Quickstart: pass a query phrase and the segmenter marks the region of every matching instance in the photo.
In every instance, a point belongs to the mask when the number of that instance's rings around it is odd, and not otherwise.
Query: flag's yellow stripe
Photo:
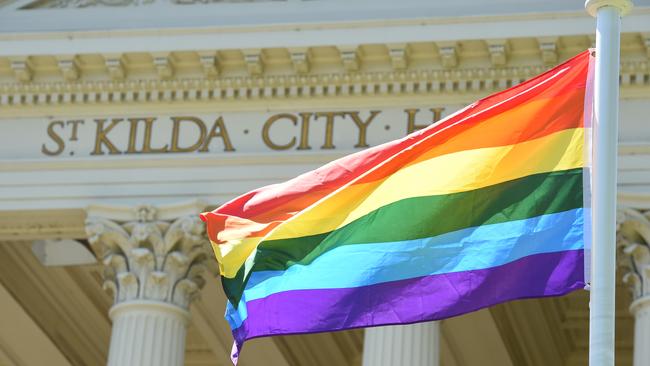
[[[211,245],[217,259],[219,270],[221,275],[228,278],[234,278],[239,270],[251,253],[255,250],[257,246],[263,238],[261,237],[251,237],[238,240],[231,240],[225,243],[216,243],[211,240]]]
[[[537,139],[506,146],[461,151],[436,157],[404,168],[382,180],[368,183],[348,186],[334,193],[276,228],[265,240],[270,240],[304,236],[328,232],[345,225],[389,203],[411,197],[441,195],[472,190],[539,173],[583,167],[584,128],[577,128],[562,131]]]

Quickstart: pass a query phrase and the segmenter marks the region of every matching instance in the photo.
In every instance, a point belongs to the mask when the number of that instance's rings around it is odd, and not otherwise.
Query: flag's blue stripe
[[[583,235],[583,208],[526,219],[464,229],[430,238],[393,242],[341,246],[323,254],[308,265],[294,265],[283,271],[253,272],[245,290],[238,314],[233,314],[234,308],[229,306],[227,312],[233,316],[230,320],[233,329],[237,328],[246,317],[245,301],[259,299],[278,292],[306,289],[350,288],[431,275],[482,269],[503,265],[530,255],[580,249],[584,248]]]

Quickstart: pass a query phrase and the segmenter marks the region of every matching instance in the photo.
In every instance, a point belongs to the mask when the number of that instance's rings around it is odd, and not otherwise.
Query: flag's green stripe
[[[444,195],[408,198],[386,205],[343,227],[328,233],[304,237],[263,242],[258,248],[253,265],[248,271],[284,270],[295,263],[308,264],[324,252],[343,245],[410,240],[429,237],[467,228],[529,218],[541,215],[555,213],[581,207],[583,203],[582,192],[582,169],[574,169],[533,175],[475,190]],[[237,304],[246,282],[243,268],[236,278],[223,280],[227,295]]]
[[[483,225],[523,219],[582,207],[582,169],[534,175],[476,190],[445,195],[407,198],[382,207],[342,228],[323,234],[304,237],[269,241],[263,242],[259,247],[255,260],[254,271],[269,270],[283,270],[295,263],[308,264],[315,258],[326,251],[342,245],[409,240],[430,237],[461,229]]]

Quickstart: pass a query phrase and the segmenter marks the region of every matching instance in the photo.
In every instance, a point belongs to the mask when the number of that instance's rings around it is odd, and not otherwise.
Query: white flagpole
[[[593,187],[593,239],[591,265],[590,321],[589,366],[613,366],[615,350],[615,313],[616,229],[615,224],[616,214],[618,122],[619,76],[620,52],[620,27],[621,19],[632,7],[632,0],[587,0],[584,5],[588,13],[596,17],[597,24],[593,127],[594,134],[593,143],[594,148],[592,177]]]

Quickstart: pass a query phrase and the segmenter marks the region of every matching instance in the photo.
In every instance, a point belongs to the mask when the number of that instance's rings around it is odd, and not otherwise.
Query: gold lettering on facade
[[[430,125],[420,125],[416,124],[416,115],[419,111],[419,109],[404,109],[407,114],[407,135],[413,132],[429,126]],[[443,107],[436,108],[431,108],[430,110],[432,113],[432,124],[438,122],[442,116],[442,112],[446,109]]]
[[[314,114],[310,112],[303,112],[298,114],[301,116],[301,124],[300,143],[296,150],[307,150],[311,149],[309,142],[309,127],[311,116]]]
[[[91,155],[103,155],[104,153],[102,147],[104,144],[108,149],[110,154],[122,154],[109,139],[106,135],[118,124],[124,120],[122,119],[112,119],[111,124],[106,128],[104,128],[104,125],[107,121],[107,119],[94,119],[97,126],[95,140],[95,144],[93,152],[91,152]]]
[[[204,123],[200,118],[194,117],[185,116],[183,117],[171,117],[173,123],[171,140],[171,144],[169,152],[175,153],[180,152],[192,152],[196,150],[203,145],[206,137],[206,127]],[[199,132],[199,136],[196,142],[192,145],[188,147],[179,147],[180,130],[181,122],[187,122],[192,123],[198,127]]]
[[[129,154],[133,154],[140,153],[140,151],[138,151],[136,147],[137,137],[137,133],[139,122],[143,119],[139,118],[132,118],[128,120],[130,124],[129,137],[128,141],[128,145],[126,153]]]
[[[445,109],[444,107],[438,107],[436,108],[430,108],[430,110],[432,113],[433,114],[432,119],[432,124],[435,123],[436,123],[441,120],[442,114]]]
[[[42,148],[41,150],[43,154],[50,156],[54,156],[58,155],[62,153],[65,147],[65,143],[61,137],[54,130],[54,126],[59,126],[62,128],[64,127],[64,123],[61,121],[54,121],[49,123],[47,129],[47,133],[50,138],[57,144],[57,148],[55,150],[51,150],[46,147],[46,144],[42,144]]]
[[[223,151],[228,152],[235,151],[223,117],[219,115],[210,127],[205,118],[188,115],[164,117],[109,118],[93,119],[95,126],[94,147],[91,140],[73,145],[76,149],[92,149],[89,155],[143,154],[208,152],[213,139],[220,138],[223,144]],[[269,149],[279,151],[292,149],[299,150],[310,150],[313,139],[324,139],[319,149],[336,149],[334,131],[335,123],[341,124],[337,138],[337,144],[352,140],[355,148],[365,148],[370,146],[368,138],[381,139],[381,132],[374,125],[389,117],[380,110],[350,111],[334,111],[281,113],[272,115],[260,126],[262,141]],[[76,152],[66,140],[73,141],[84,140],[90,131],[83,130],[93,127],[86,126],[84,119],[55,120],[48,123],[46,131],[48,137],[41,147],[41,152],[48,156],[57,156],[68,150],[72,156]],[[407,132],[410,133],[429,126],[424,121],[417,107],[390,112],[405,113]],[[440,122],[445,107],[427,109],[431,114],[431,123]],[[350,133],[351,123],[359,130],[356,140]],[[319,117],[324,123],[323,130],[313,128],[313,124],[318,122]],[[391,125],[386,123],[385,130],[390,130]],[[121,124],[128,124],[128,126],[114,128]],[[243,133],[248,134],[249,130],[244,128]]]
[[[168,145],[166,144],[160,148],[151,148],[151,142],[152,136],[153,124],[157,118],[142,118],[145,124],[144,138],[143,142],[142,153],[164,153],[169,152]]]
[[[326,117],[326,122],[324,143],[321,147],[321,149],[334,149],[335,147],[333,143],[334,121],[335,117],[344,117],[347,112],[318,112],[315,114],[316,118],[322,117]]]
[[[84,124],[84,120],[68,120],[70,121],[66,121],[66,125],[72,125],[72,129],[71,136],[69,139],[71,141],[77,141],[78,139],[78,125],[80,124]]]
[[[214,137],[219,137],[222,139],[224,146],[224,151],[235,151],[230,139],[229,135],[222,117],[219,117],[214,123],[208,134],[202,148],[198,151],[205,152],[209,151],[209,147],[210,143]]]
[[[270,130],[273,124],[279,120],[283,119],[287,119],[291,121],[295,127],[298,123],[298,119],[295,115],[287,113],[272,115],[265,123],[262,130],[262,138],[264,143],[270,148],[274,150],[286,150],[292,148],[296,143],[296,136],[292,137],[288,143],[282,145],[273,142],[270,137]]]
[[[358,112],[348,112],[348,113],[359,130],[358,141],[354,147],[359,148],[364,147],[368,147],[367,141],[367,128],[377,115],[381,113],[381,111],[370,111],[370,115],[365,121],[361,119]]]

